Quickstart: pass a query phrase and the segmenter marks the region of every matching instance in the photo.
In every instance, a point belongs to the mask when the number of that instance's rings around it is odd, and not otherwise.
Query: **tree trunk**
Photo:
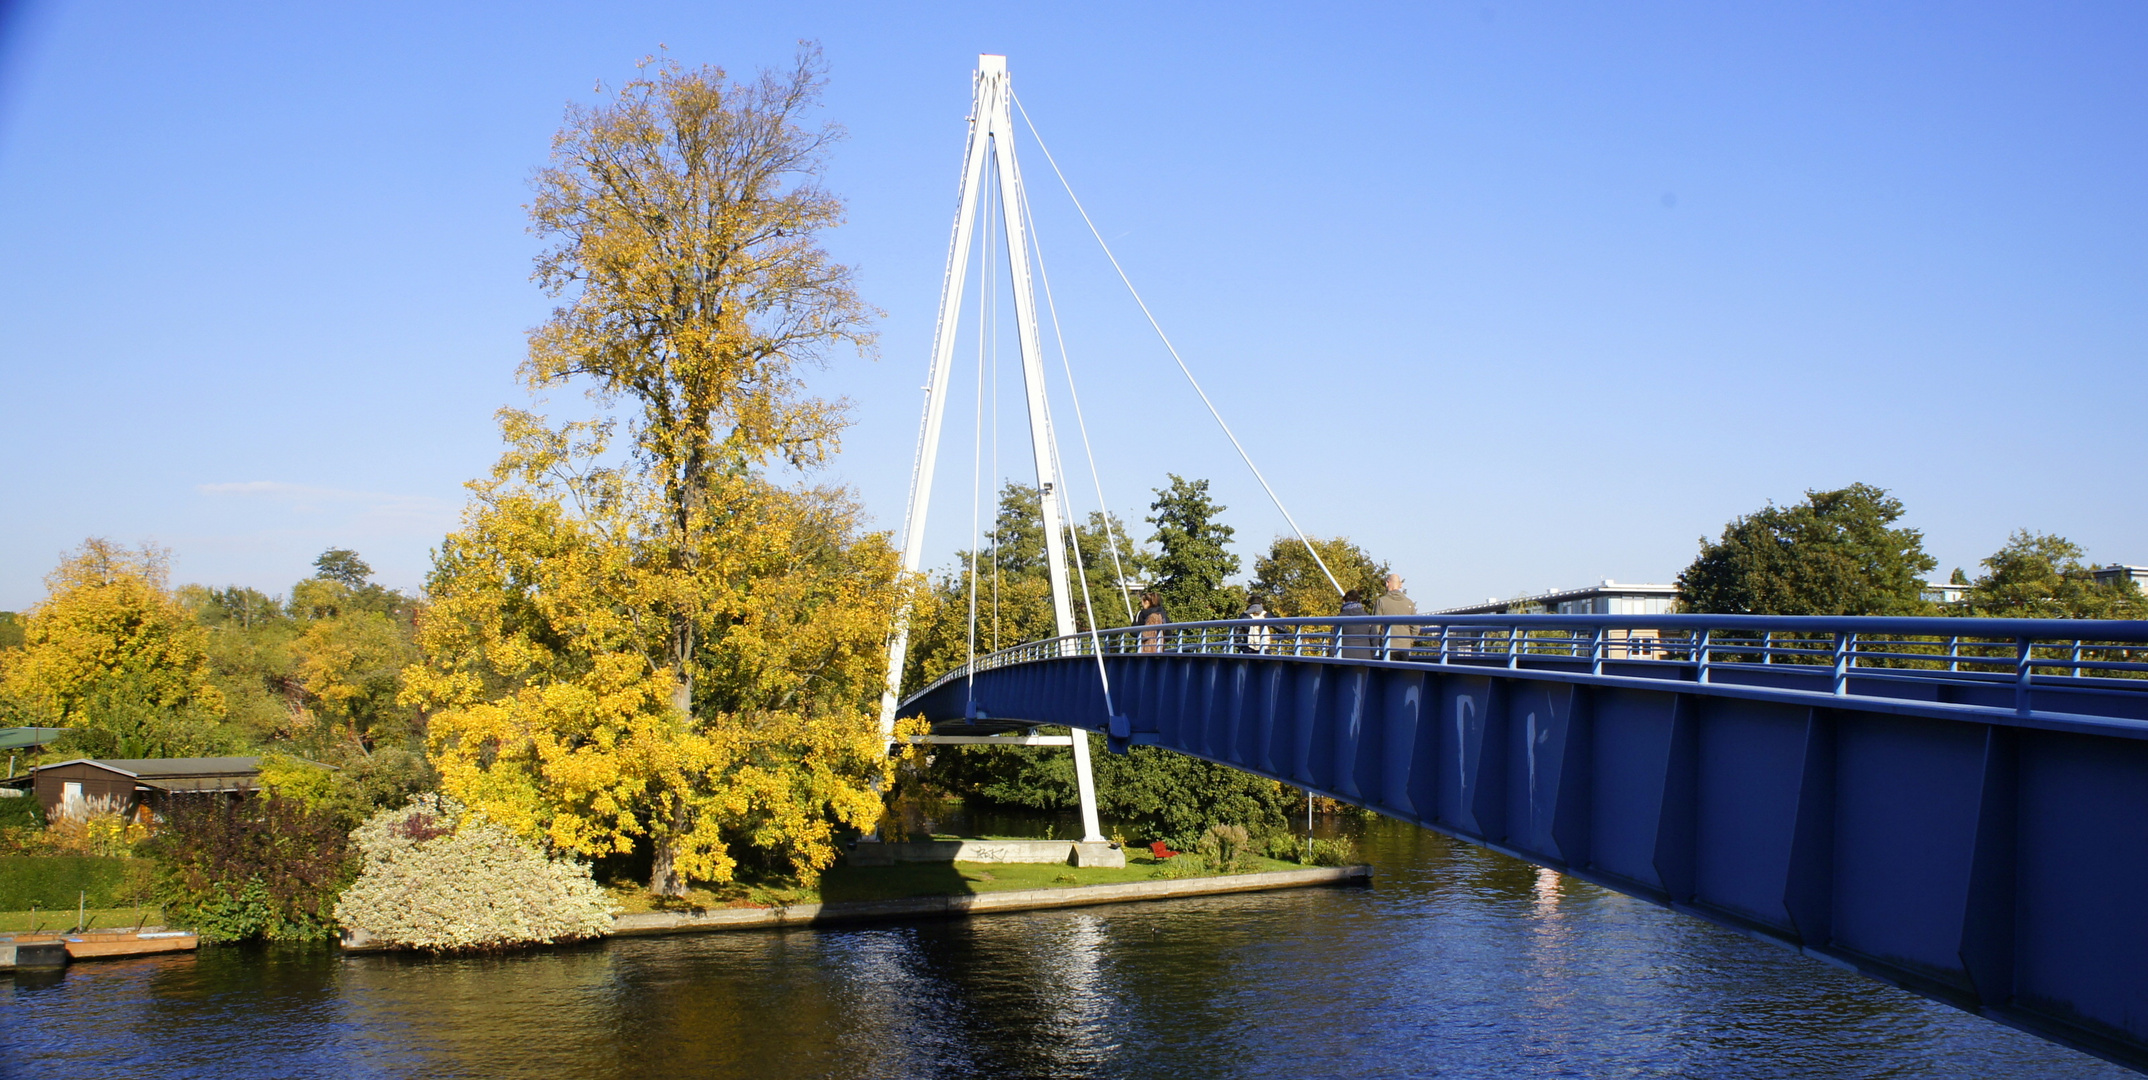
[[[673,803],[669,827],[655,838],[651,876],[648,885],[648,892],[659,896],[680,897],[688,893],[688,883],[676,866],[677,844],[674,838],[684,832],[689,822],[689,812],[683,799]]]
[[[673,838],[683,834],[690,824],[690,810],[683,792],[672,800],[668,827],[659,832],[655,838],[652,868],[648,889],[653,894],[672,897],[684,896],[688,890],[688,883],[676,867],[677,845]],[[669,702],[685,724],[691,727],[694,680],[691,671],[695,642],[694,628],[691,619],[674,615],[671,622],[668,646],[674,681]]]
[[[683,897],[688,891],[685,879],[676,870],[676,844],[668,836],[656,840],[651,876],[648,885],[648,891],[654,895],[672,897]]]

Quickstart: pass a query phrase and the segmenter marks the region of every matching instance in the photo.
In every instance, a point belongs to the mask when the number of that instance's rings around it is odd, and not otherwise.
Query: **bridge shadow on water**
[[[964,870],[949,862],[913,862],[887,866],[858,868],[839,864],[824,872],[819,890],[824,903],[892,899],[912,897],[973,894],[976,870]]]

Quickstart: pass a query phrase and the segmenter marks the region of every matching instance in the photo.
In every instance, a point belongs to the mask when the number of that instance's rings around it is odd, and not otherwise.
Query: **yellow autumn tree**
[[[47,578],[48,596],[30,612],[22,648],[12,651],[0,688],[11,701],[51,724],[72,729],[57,749],[72,756],[120,758],[189,755],[229,748],[230,737],[216,723],[226,710],[223,697],[210,681],[205,631],[166,588],[167,558],[155,548],[126,549],[105,539],[91,538],[67,556]]]
[[[598,419],[557,424],[511,409],[500,417],[509,448],[438,555],[419,640],[427,661],[406,674],[406,699],[429,710],[430,745],[448,793],[512,827],[574,853],[620,852],[646,837],[654,852],[650,889],[676,895],[692,880],[727,881],[743,856],[808,875],[832,862],[837,827],[871,828],[881,811],[874,787],[889,776],[875,711],[886,621],[897,600],[898,564],[883,534],[863,534],[843,493],[774,481],[768,470],[821,463],[844,422],[843,405],[808,395],[797,373],[835,347],[870,348],[869,309],[819,245],[818,232],[841,221],[841,202],[817,186],[822,151],[838,133],[804,123],[821,92],[820,59],[808,50],[791,70],[733,82],[721,70],[652,62],[600,107],[572,109],[531,207],[533,230],[552,241],[535,278],[562,302],[532,335],[522,377],[533,391],[582,385],[601,407]]]
[[[1338,614],[1343,600],[1327,573],[1332,572],[1343,589],[1358,589],[1367,604],[1382,593],[1389,565],[1376,560],[1346,537],[1309,539],[1321,556],[1317,564],[1303,541],[1290,536],[1277,536],[1267,553],[1255,559],[1252,595],[1262,597],[1271,616],[1305,618]]]

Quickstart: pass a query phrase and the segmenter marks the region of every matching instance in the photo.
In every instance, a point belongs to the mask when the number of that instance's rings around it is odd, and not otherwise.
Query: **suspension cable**
[[[1068,546],[1073,555],[1075,574],[1081,586],[1083,608],[1086,619],[1092,654],[1096,660],[1107,720],[1116,715],[1100,636],[1081,550],[1079,530],[1073,526],[1074,514],[1069,512],[1062,526],[1067,532]],[[1047,412],[1045,417],[1047,441],[1055,471],[1064,479],[1065,471],[1060,459],[1058,443]],[[1070,727],[1070,735],[1074,738],[1087,738],[1086,734]],[[1063,505],[1070,505],[1069,500],[1062,500]],[[1109,516],[1107,511],[1104,515],[1108,523]]]
[[[1299,526],[1199,383],[1143,299],[1076,195],[1019,99],[1010,90],[1010,96],[1041,151],[1087,226],[1147,320],[1187,380],[1240,456],[1339,595],[1345,591],[1310,540]]]
[[[1123,528],[1115,533],[1092,448],[1077,390],[1041,247],[1041,237],[1031,212],[1025,189],[1020,192],[1019,211],[1024,219],[1037,267],[1068,387],[1085,456],[1099,502],[1107,542],[1129,626],[1135,619],[1126,572],[1120,557],[1119,541],[1123,536]],[[1124,538],[1129,552],[1131,548],[1130,538]],[[1066,476],[1062,466],[1060,476]],[[1054,442],[1055,462],[1057,452]]]

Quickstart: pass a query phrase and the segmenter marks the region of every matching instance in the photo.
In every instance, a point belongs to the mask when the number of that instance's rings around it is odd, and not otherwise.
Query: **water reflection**
[[[644,939],[510,956],[436,960],[287,949],[232,949],[75,968],[62,977],[0,976],[0,1073],[28,1077],[520,1077],[600,1080],[661,1074],[739,1078],[997,1076],[1231,1078],[1325,1076],[2101,1077],[2130,1075],[2086,1057],[1687,918],[1416,829],[1380,824],[1362,839],[1381,876],[1377,888],[1314,890],[855,929]]]

